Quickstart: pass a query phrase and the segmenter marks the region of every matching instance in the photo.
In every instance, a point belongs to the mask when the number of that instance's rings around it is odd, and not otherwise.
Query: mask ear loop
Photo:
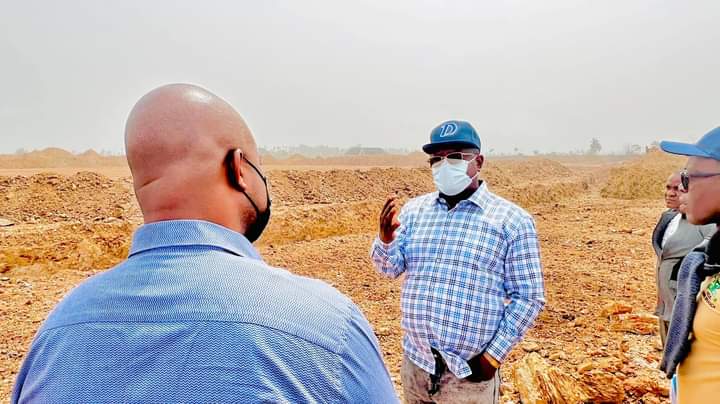
[[[480,173],[481,169],[481,167],[477,167],[476,172],[476,173],[472,178],[471,176],[471,181],[476,180],[474,179],[479,178]],[[477,166],[478,163],[477,160],[477,156],[481,155],[478,153],[472,161],[475,161]]]
[[[266,209],[270,209],[272,202],[269,192],[268,185],[268,180],[266,176],[251,162],[243,155],[241,150],[241,156],[246,162],[248,164],[254,169],[257,174],[262,180],[265,186],[266,190],[266,196],[267,204]],[[255,208],[259,215],[260,211],[251,200],[251,202]],[[250,200],[249,196],[246,195]]]
[[[224,161],[226,168],[228,181],[233,188],[239,192],[243,193],[253,207],[255,211],[258,216],[260,215],[260,211],[254,201],[249,196],[244,189],[241,188],[238,183],[238,178],[236,174],[236,167],[234,157],[234,152],[240,149],[231,149],[227,154]],[[241,149],[240,152],[241,158],[248,162],[253,168],[253,169],[257,170],[244,156],[244,155]],[[260,175],[263,179],[265,178],[261,175]]]

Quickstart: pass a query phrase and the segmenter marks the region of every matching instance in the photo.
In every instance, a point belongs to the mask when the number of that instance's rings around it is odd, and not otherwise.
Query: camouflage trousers
[[[447,403],[468,404],[472,403],[483,404],[494,404],[499,403],[500,371],[496,372],[495,377],[489,381],[477,383],[458,378],[447,369],[439,381],[439,391],[431,396],[428,391],[431,383],[430,374],[417,366],[407,357],[403,357],[401,376],[405,400],[409,404],[438,404]]]

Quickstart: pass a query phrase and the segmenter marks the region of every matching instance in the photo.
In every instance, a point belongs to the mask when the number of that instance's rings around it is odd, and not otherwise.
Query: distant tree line
[[[275,158],[287,158],[295,155],[299,155],[310,158],[323,157],[335,157],[349,155],[370,155],[393,154],[407,154],[417,150],[398,148],[367,147],[360,145],[347,148],[333,147],[323,145],[319,146],[297,145],[299,146],[289,146],[265,148],[259,148],[261,154],[271,156]]]
[[[115,150],[115,151],[107,149],[102,149],[98,154],[105,157],[121,156],[125,155],[123,150]],[[48,149],[34,149],[30,150],[23,148],[19,148],[15,150],[14,154],[19,156],[31,153],[37,152],[41,152]],[[88,151],[82,152],[75,150],[70,151],[71,154],[78,155],[92,151],[94,149],[89,149]]]

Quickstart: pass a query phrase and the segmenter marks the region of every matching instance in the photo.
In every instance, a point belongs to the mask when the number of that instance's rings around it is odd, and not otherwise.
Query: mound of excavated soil
[[[82,172],[69,177],[52,174],[40,174],[29,177],[18,176],[14,177],[0,177],[0,217],[21,222],[57,222],[69,220],[101,220],[113,217],[122,218],[132,198],[127,184],[121,180],[113,180],[93,172]]]
[[[670,174],[681,170],[685,163],[686,158],[672,155],[658,151],[652,151],[638,159],[612,169],[607,182],[601,191],[601,195],[608,198],[631,199],[659,199],[663,197],[665,182]]]
[[[308,212],[304,207],[318,205],[333,205],[330,211],[346,210],[345,216],[354,231],[375,221],[364,217],[392,194],[405,199],[435,191],[430,168],[376,168],[369,169],[297,170],[274,170],[269,172],[272,197],[277,208],[298,208],[298,211],[284,210],[288,217],[295,215],[311,215],[313,221],[326,222],[327,212]],[[70,176],[45,173],[32,176],[0,177],[0,217],[20,223],[49,223],[67,221],[102,221],[112,218],[134,218],[138,210],[128,178],[114,180],[92,172],[83,172]],[[588,188],[588,179],[574,174],[556,161],[535,159],[528,161],[503,161],[487,164],[481,174],[489,184],[491,190],[525,207],[539,203],[552,202],[574,196]],[[319,223],[312,227],[325,229],[330,225]],[[319,234],[338,234],[334,231],[321,230]],[[294,235],[291,239],[304,239],[305,235]],[[285,227],[291,228],[298,226],[294,222]]]
[[[122,167],[128,165],[124,156],[103,156],[92,150],[76,155],[62,149],[56,148],[49,148],[41,151],[35,151],[27,153],[14,155],[0,155],[0,169],[48,168],[75,167],[114,167],[118,166]]]
[[[483,176],[492,184],[496,186],[506,186],[525,183],[543,183],[554,182],[560,180],[564,180],[573,175],[573,171],[563,165],[559,162],[543,158],[532,158],[524,160],[507,160],[489,161],[485,166],[483,172]]]
[[[434,190],[430,168],[380,168],[368,170],[289,171],[274,171],[270,173],[272,192],[277,208],[274,212],[269,226],[261,240],[263,245],[276,245],[298,241],[319,239],[335,236],[372,232],[377,226],[377,217],[387,196],[393,194],[398,195],[402,201]],[[535,159],[528,161],[503,161],[487,165],[483,171],[483,176],[488,182],[492,191],[526,208],[541,203],[551,203],[576,196],[588,190],[593,179],[577,175],[557,162],[541,159]]]
[[[281,206],[355,202],[369,200],[381,200],[392,194],[396,194],[401,197],[411,197],[434,191],[431,169],[427,168],[376,168],[367,170],[353,170],[341,169],[321,171],[307,170],[278,170],[269,173],[273,196]],[[577,190],[573,187],[553,190],[547,185],[560,182],[577,181],[571,170],[557,162],[545,159],[531,159],[520,161],[505,160],[486,164],[481,175],[490,185],[493,190],[506,191],[504,195],[521,204],[533,204],[544,200],[553,201],[565,194],[571,195]]]
[[[130,244],[130,236],[134,226],[127,222],[118,221],[111,223],[80,223],[49,225],[41,225],[41,231],[23,231],[7,232],[0,241],[0,274],[14,269],[19,273],[37,271],[37,274],[51,274],[58,270],[78,269],[87,270],[108,268],[127,257]]]
[[[397,168],[379,169],[365,170],[352,170],[306,171],[302,170],[271,171],[269,175],[273,198],[281,205],[287,206],[355,202],[376,199],[383,199],[396,192],[399,196],[413,196],[432,191],[432,175],[429,169],[423,168]]]
[[[0,217],[18,225],[34,224],[49,229],[27,246],[9,236],[0,245],[0,250],[4,249],[3,270],[39,265],[75,265],[80,259],[92,262],[99,257],[108,256],[108,250],[98,249],[84,241],[88,239],[85,231],[69,230],[71,226],[91,227],[127,223],[127,227],[115,229],[111,238],[120,238],[128,244],[133,225],[140,225],[137,205],[128,178],[114,180],[92,172],[83,172],[70,176],[40,174],[29,177],[0,177]],[[319,171],[281,170],[269,172],[275,206],[269,226],[261,240],[262,245],[279,245],[295,242],[371,232],[377,228],[377,216],[387,196],[394,193],[404,200],[435,190],[429,168],[378,168]],[[548,160],[537,159],[529,161],[503,161],[487,165],[483,171],[492,191],[527,208],[536,204],[555,202],[576,196],[589,188],[588,178],[576,175],[558,163]]]
[[[533,210],[542,244],[548,304],[524,342],[512,352],[503,369],[503,402],[535,401],[540,402],[566,401],[572,397],[591,402],[667,403],[667,383],[656,368],[660,355],[656,333],[654,318],[647,314],[654,306],[653,256],[645,235],[663,207],[654,201],[633,200],[620,205],[589,191],[594,178],[581,170],[572,171],[553,161],[534,159],[527,161],[491,161],[482,173],[494,192]],[[140,223],[128,180],[112,180],[91,172],[67,177],[50,174],[0,178],[0,216],[15,220],[16,226],[0,227],[0,334],[0,401],[8,397],[23,356],[40,324],[65,293],[91,275],[115,265],[127,256],[132,231]],[[270,173],[277,208],[258,247],[269,264],[285,267],[298,274],[321,279],[342,290],[360,306],[372,324],[383,350],[384,358],[399,391],[402,331],[399,325],[401,282],[379,278],[368,259],[368,249],[377,228],[377,216],[386,195],[396,191],[403,199],[434,190],[429,168],[395,168],[316,171],[279,170]]]
[[[374,166],[383,167],[416,167],[425,165],[428,157],[425,153],[418,152],[405,155],[394,155],[390,154],[382,155],[373,155],[322,157],[310,158],[300,155],[294,155],[287,158],[274,158],[271,156],[263,156],[263,163],[267,165],[292,166],[361,166],[370,167]]]

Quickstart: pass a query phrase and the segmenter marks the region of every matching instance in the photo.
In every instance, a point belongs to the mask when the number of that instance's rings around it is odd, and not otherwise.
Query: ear
[[[242,192],[248,190],[248,185],[244,179],[243,175],[245,173],[243,161],[243,153],[241,149],[235,149],[232,153],[231,163],[229,169],[231,172],[230,181],[234,182],[233,183],[233,187]]]
[[[478,154],[475,158],[475,160],[477,164],[477,169],[478,171],[483,168],[484,162],[484,155],[480,154]]]

